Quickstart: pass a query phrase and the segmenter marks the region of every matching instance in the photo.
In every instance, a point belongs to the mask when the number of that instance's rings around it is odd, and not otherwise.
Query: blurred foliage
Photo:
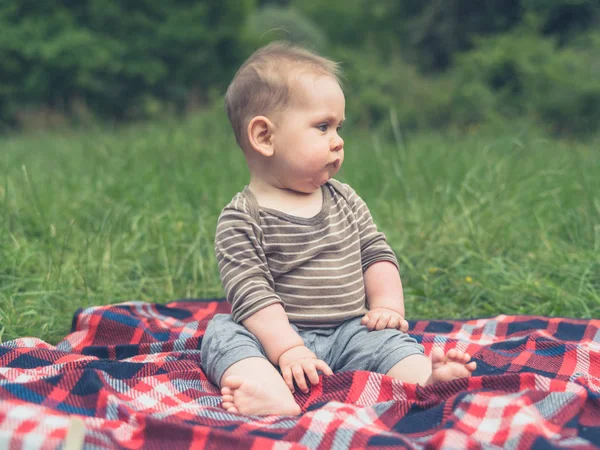
[[[253,12],[248,18],[246,31],[248,39],[253,43],[253,47],[259,47],[266,40],[284,40],[310,48],[319,52],[326,51],[328,43],[325,33],[315,24],[303,14],[293,8],[274,5],[267,5]]]
[[[560,43],[566,43],[572,37],[593,29],[600,24],[600,2],[593,0],[491,0],[484,1],[454,0],[331,0],[324,2],[318,0],[289,0],[289,4],[306,14],[322,29],[333,42],[352,47],[361,47],[366,43],[377,48],[385,59],[401,49],[404,58],[416,64],[424,72],[436,72],[447,69],[452,65],[455,56],[461,52],[472,49],[477,38],[506,32],[522,24],[526,17],[535,17],[539,23],[541,33],[559,38]]]
[[[457,84],[455,95],[465,98],[465,93],[477,93],[471,96],[474,101],[487,101],[489,105],[487,109],[509,117],[527,115],[536,118],[551,131],[563,134],[577,134],[595,131],[600,123],[600,34],[592,34],[586,46],[557,48],[555,40],[535,34],[529,29],[516,29],[512,32],[481,40],[475,49],[461,56],[455,69]]]
[[[233,68],[248,53],[239,37],[248,15],[255,7],[253,0],[175,0],[168,2],[149,0],[126,2],[115,0],[57,0],[40,2],[35,0],[3,0],[0,4],[0,114],[2,118],[13,122],[30,108],[45,106],[66,114],[89,108],[95,114],[116,119],[147,116],[168,105],[176,109],[184,108],[190,101],[205,102],[212,88],[222,88],[233,74]]]
[[[377,48],[385,59],[402,49],[404,57],[426,71],[439,71],[450,67],[454,53],[470,48],[473,36],[483,33],[491,34],[508,29],[519,21],[520,2],[516,0],[491,0],[483,2],[474,2],[470,0],[405,0],[401,1],[389,0],[331,0],[327,2],[316,0],[294,0],[292,4],[304,12],[323,28],[334,41],[355,47],[366,43]]]
[[[28,0],[3,0],[0,9],[0,124],[27,125],[27,121],[84,121],[96,118],[124,119],[173,114],[219,100],[234,72],[253,50],[273,40],[284,39],[305,45],[343,63],[350,121],[363,126],[391,126],[406,129],[454,125],[466,126],[507,116],[523,115],[537,120],[557,133],[586,133],[599,128],[599,48],[600,2],[596,0],[490,0],[482,3],[465,0],[225,0],[124,1],[118,0],[55,0],[47,2]]]

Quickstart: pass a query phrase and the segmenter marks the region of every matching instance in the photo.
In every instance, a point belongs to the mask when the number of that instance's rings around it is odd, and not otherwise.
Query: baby
[[[227,411],[253,415],[300,414],[300,409],[293,396],[296,389],[306,392],[320,381],[318,372],[328,375],[341,371],[364,370],[382,373],[408,383],[428,384],[470,376],[476,365],[467,353],[451,350],[446,354],[435,348],[430,359],[424,355],[423,347],[407,334],[408,324],[404,317],[404,301],[397,260],[384,235],[378,231],[366,205],[351,187],[333,179],[344,161],[344,142],[340,134],[345,115],[345,99],[338,77],[339,71],[335,63],[302,48],[282,43],[273,43],[255,52],[241,67],[230,84],[225,99],[228,116],[250,170],[250,183],[222,210],[216,230],[215,249],[225,293],[232,308],[231,315],[217,314],[207,328],[202,345],[202,366],[209,379],[221,387],[222,405]]]

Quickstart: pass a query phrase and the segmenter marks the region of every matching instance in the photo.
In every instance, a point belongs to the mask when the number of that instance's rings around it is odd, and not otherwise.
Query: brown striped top
[[[320,213],[311,218],[302,218],[271,209],[259,207],[256,199],[248,187],[236,195],[222,211],[218,221],[215,240],[215,249],[221,277],[227,298],[231,305],[233,319],[239,323],[262,308],[275,303],[282,303],[290,322],[301,328],[320,328],[333,327],[346,320],[367,313],[363,273],[370,265],[379,261],[390,261],[398,267],[396,258],[383,233],[379,232],[364,201],[347,185],[332,179],[322,187],[323,203]]]

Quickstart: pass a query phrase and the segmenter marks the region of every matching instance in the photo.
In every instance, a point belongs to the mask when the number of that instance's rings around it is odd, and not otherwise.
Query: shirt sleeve
[[[246,213],[235,209],[225,208],[219,218],[215,238],[215,251],[221,278],[228,302],[232,305],[232,317],[235,322],[239,323],[261,309],[272,304],[283,303],[279,296],[274,292],[274,281],[267,264],[266,258],[261,243],[262,233],[258,225],[252,217]]]
[[[381,261],[387,261],[392,263],[398,268],[398,262],[394,252],[389,245],[383,232],[378,231],[377,227],[366,204],[349,185],[345,185],[348,190],[348,201],[355,217],[359,232],[361,251],[361,260],[363,272],[372,264]]]

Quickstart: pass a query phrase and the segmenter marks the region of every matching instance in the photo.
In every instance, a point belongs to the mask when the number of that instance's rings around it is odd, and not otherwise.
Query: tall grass
[[[247,167],[222,114],[208,113],[181,122],[153,123],[122,129],[36,134],[0,138],[0,326],[2,341],[30,335],[55,343],[69,332],[72,315],[77,308],[135,300],[164,303],[182,297],[219,297],[223,295],[213,251],[214,227],[221,208],[248,182]],[[351,184],[364,199],[400,259],[408,318],[451,318],[514,314],[532,314],[598,318],[600,311],[600,156],[598,142],[576,143],[554,140],[525,127],[476,132],[469,135],[429,133],[406,138],[359,132],[346,134],[346,162],[338,178]]]

